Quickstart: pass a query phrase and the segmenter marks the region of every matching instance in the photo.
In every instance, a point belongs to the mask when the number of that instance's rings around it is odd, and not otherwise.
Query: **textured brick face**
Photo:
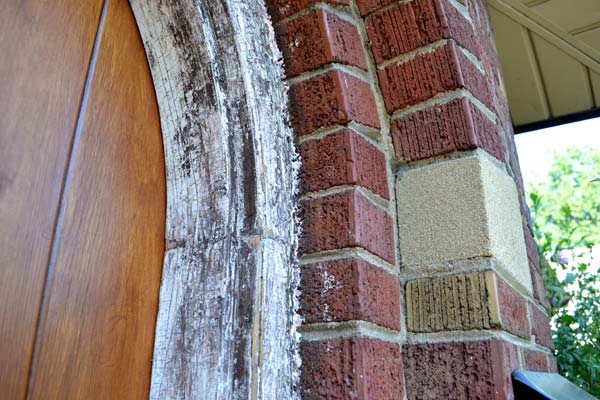
[[[374,56],[377,63],[384,61],[432,43],[439,40],[452,38],[475,54],[479,53],[473,30],[468,20],[453,6],[447,0],[416,0],[409,3],[402,3],[395,7],[389,8],[368,16],[365,21]]]
[[[333,134],[328,135],[321,139],[307,141],[299,145],[298,149],[302,160],[302,164],[300,172],[301,188],[304,192],[310,192],[322,190],[341,185],[360,185],[389,200],[389,193],[387,181],[386,162],[384,154],[366,140],[350,130],[344,130]]]
[[[305,399],[402,399],[403,394],[402,385],[402,363],[399,345],[372,339],[366,339],[354,338],[302,343],[300,347],[302,360],[301,387],[301,396]]]
[[[501,279],[497,277],[497,292],[500,310],[502,325],[506,330],[524,338],[529,339],[529,325],[527,313],[527,304],[523,297]]]
[[[511,344],[495,340],[489,341],[458,343],[436,343],[405,345],[403,349],[403,354],[406,388],[409,400],[436,400],[440,399],[459,400],[503,400],[512,399],[511,371],[519,367],[517,351]]]
[[[402,4],[368,16],[365,21],[368,35],[370,40],[375,61],[379,63],[444,38],[448,36],[447,28],[443,28],[433,0],[416,0],[406,4]]]
[[[466,98],[462,97],[451,101],[447,103],[431,107],[420,111],[414,112],[392,121],[391,130],[396,156],[398,160],[415,161],[460,150],[466,150],[481,147],[498,158],[502,157],[503,139],[494,123]]]
[[[324,10],[318,9],[291,21],[277,28],[277,38],[284,57],[284,63],[288,76],[294,76],[321,67],[326,64],[333,62],[352,65],[363,69],[367,68],[364,51],[361,44],[358,32],[355,26]]]
[[[558,368],[556,358],[553,356],[548,356],[548,372],[553,373],[558,373]]]
[[[539,260],[537,250],[537,246],[534,238],[529,226],[529,221],[524,216],[523,220],[525,240],[527,252],[528,257],[530,264],[536,267],[539,267]],[[529,211],[523,208],[522,209],[522,214],[524,215]],[[521,185],[518,189],[523,190]],[[522,207],[526,207],[525,203]],[[524,198],[522,202],[525,202]]]
[[[304,233],[300,242],[300,253],[309,253],[351,247],[362,247],[389,262],[394,263],[393,223],[389,214],[373,204],[356,190],[351,190],[346,192],[315,199],[308,199],[302,202],[302,208],[301,217],[304,222]]]
[[[364,320],[396,330],[400,330],[400,280],[377,267],[371,265],[364,261],[348,259],[301,266],[300,303],[300,312],[306,323],[329,322],[337,322],[353,320]]]
[[[524,364],[525,369],[533,371],[544,372],[549,372],[548,362],[548,358],[546,353],[539,352],[526,349],[523,349],[522,352]]]
[[[530,265],[530,270],[532,278],[533,290],[534,297],[547,309],[549,309],[550,305],[549,301],[546,297],[546,290],[542,275],[540,269],[534,265]]]
[[[450,40],[445,44],[431,52],[417,55],[414,59],[400,63],[394,63],[379,71],[379,79],[387,111],[392,112],[423,101],[442,93],[457,89],[464,88],[470,91],[479,99],[486,104],[490,104],[489,95],[484,77],[476,67],[457,47],[454,41]]]
[[[554,345],[551,333],[550,326],[550,322],[548,317],[546,313],[542,311],[535,306],[531,305],[532,330],[532,334],[535,335],[535,341],[539,344],[548,348],[554,350]]]
[[[403,375],[400,345],[373,340],[361,339],[362,355],[362,363],[363,367],[361,372],[364,377],[363,386],[363,399],[401,399],[403,395]]]
[[[360,11],[361,15],[365,15],[385,6],[390,5],[398,0],[357,0],[357,4]]]
[[[292,124],[298,135],[308,134],[321,128],[355,121],[376,128],[380,127],[375,101],[369,85],[355,77],[339,71],[331,71],[303,81],[290,86],[290,111]]]
[[[506,153],[505,151],[506,139],[495,124],[489,119],[494,117],[487,116],[472,103],[470,101],[469,106],[473,120],[475,131],[477,146],[487,151],[487,152],[501,161],[506,161]]]

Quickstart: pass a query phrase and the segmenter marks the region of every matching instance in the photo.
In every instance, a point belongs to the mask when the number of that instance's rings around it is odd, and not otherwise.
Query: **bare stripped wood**
[[[150,63],[159,105],[164,140],[168,188],[167,237],[169,248],[165,257],[154,353],[151,399],[289,399],[294,397],[292,384],[295,375],[294,282],[293,264],[295,255],[296,238],[294,214],[295,166],[291,132],[286,123],[286,98],[279,58],[263,2],[259,0],[191,0],[166,2],[131,0]]]
[[[166,200],[166,184],[162,143],[157,103],[143,45],[130,8],[126,1],[113,0],[109,3],[87,101],[84,105],[82,129],[77,137],[66,183],[46,297],[30,380],[29,399],[146,399],[149,394],[154,333],[163,258]]]
[[[80,0],[36,1],[2,0],[0,4],[0,361],[0,397],[4,399],[21,399],[25,394],[28,373],[47,264],[63,177],[85,82],[87,70],[103,0]]]

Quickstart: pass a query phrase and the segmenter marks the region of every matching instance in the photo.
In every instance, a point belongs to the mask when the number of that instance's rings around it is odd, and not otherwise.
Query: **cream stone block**
[[[413,270],[425,270],[429,267],[438,269],[441,264],[479,257],[489,257],[495,260],[495,264],[520,285],[531,292],[532,286],[525,245],[517,191],[515,183],[498,162],[482,151],[478,151],[468,156],[438,162],[409,169],[398,176],[396,189],[397,193],[400,246],[403,267]]]

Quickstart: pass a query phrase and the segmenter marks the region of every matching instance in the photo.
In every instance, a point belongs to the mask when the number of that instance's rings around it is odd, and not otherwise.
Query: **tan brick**
[[[409,331],[418,332],[425,332],[501,328],[523,336],[527,336],[528,324],[525,300],[491,271],[481,271],[464,274],[420,279],[407,282],[406,288],[407,318]]]

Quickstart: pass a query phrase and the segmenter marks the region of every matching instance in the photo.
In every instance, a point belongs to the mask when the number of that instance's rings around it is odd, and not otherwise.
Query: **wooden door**
[[[127,0],[4,0],[0,2],[0,399],[136,399],[148,396],[157,305],[164,248],[166,188],[160,126],[155,95],[144,49]]]

